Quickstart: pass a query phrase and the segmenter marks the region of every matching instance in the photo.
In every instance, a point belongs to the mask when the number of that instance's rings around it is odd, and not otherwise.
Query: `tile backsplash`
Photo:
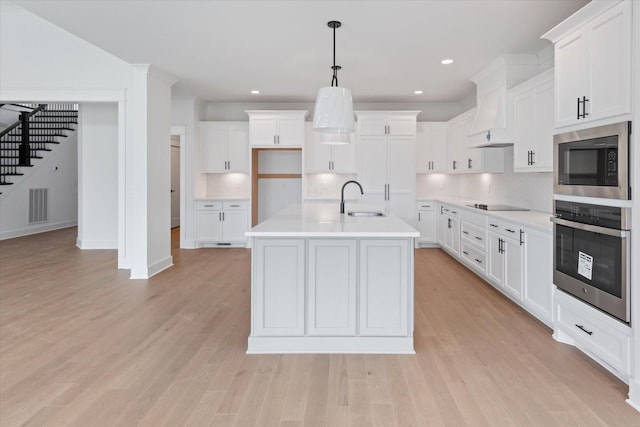
[[[552,172],[520,173],[513,172],[513,148],[508,146],[505,150],[505,173],[495,174],[461,174],[457,175],[437,174],[421,174],[417,176],[416,189],[417,198],[424,199],[441,197],[459,197],[482,202],[508,204],[548,213],[552,213],[553,185]]]
[[[220,198],[250,198],[250,175],[241,173],[217,173],[213,174],[206,174],[207,180],[207,197]]]

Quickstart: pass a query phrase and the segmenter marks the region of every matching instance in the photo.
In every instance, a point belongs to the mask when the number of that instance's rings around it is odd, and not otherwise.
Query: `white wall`
[[[78,218],[78,183],[77,132],[68,132],[70,136],[66,138],[57,138],[62,142],[52,147],[53,151],[44,154],[45,158],[40,160],[32,159],[33,166],[24,177],[16,179],[16,185],[0,187],[0,191],[5,194],[0,195],[0,239],[4,239],[58,229],[76,225]],[[48,221],[42,223],[28,224],[29,188],[48,188]]]
[[[85,103],[80,106],[79,117],[80,128],[78,137],[79,181],[79,205],[77,246],[82,249],[117,249],[118,236],[118,103]]]

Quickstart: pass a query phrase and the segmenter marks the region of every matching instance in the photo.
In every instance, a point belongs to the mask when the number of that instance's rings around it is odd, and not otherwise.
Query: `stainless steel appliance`
[[[631,129],[631,122],[621,122],[619,123],[577,131],[559,134],[554,136],[554,193],[559,194],[627,200],[631,200],[631,189],[629,183],[629,144]]]
[[[554,231],[554,270],[553,274],[554,284],[560,289],[627,323],[630,323],[630,239],[631,209],[556,200],[555,204]]]

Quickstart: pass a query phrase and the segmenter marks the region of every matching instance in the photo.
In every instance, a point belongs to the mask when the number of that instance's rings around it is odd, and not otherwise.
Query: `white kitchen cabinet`
[[[582,9],[574,16],[570,17],[543,36],[555,44],[555,127],[560,128],[590,122],[589,126],[603,124],[606,119],[618,117],[618,121],[631,112],[631,34],[631,1],[624,1],[611,7],[613,2],[593,2]]]
[[[459,213],[456,207],[448,205],[441,205],[438,223],[439,230],[438,231],[439,235],[438,238],[442,248],[454,256],[458,257],[460,253],[460,228]]]
[[[318,336],[354,336],[356,332],[356,283],[357,253],[355,240],[319,239],[313,239],[308,241],[308,334]]]
[[[249,117],[249,137],[251,146],[264,147],[302,147],[304,144],[305,132],[305,118],[308,111],[290,111],[268,110],[246,110]]]
[[[255,293],[255,297],[252,301],[253,307],[253,334],[260,336],[302,336],[305,332],[305,321],[304,317],[305,309],[305,239],[258,239],[252,252],[253,271],[260,273],[252,276],[252,289]]]
[[[435,173],[447,171],[447,122],[417,122],[416,144],[415,155],[416,173]]]
[[[223,122],[201,121],[200,126],[201,145],[203,156],[203,172],[208,173],[249,173],[249,128],[247,122]]]
[[[305,162],[305,172],[310,173],[356,173],[356,161],[355,163],[356,149],[355,138],[354,133],[350,135],[351,140],[350,144],[337,145],[323,144],[320,140],[321,133],[312,131],[312,122],[306,122],[306,133],[304,150]]]
[[[364,189],[363,203],[380,206],[392,212],[408,223],[414,224],[415,187],[416,183],[415,168],[415,136],[380,135],[376,136],[358,135],[358,145],[360,156],[358,179]],[[361,119],[366,120],[369,116],[363,112],[358,112],[358,122],[361,123]],[[404,118],[407,113],[399,113],[404,129],[408,132]],[[414,135],[416,123],[415,118],[416,112],[413,116]],[[387,122],[394,114],[388,113]],[[374,117],[378,117],[377,112]]]
[[[196,202],[197,230],[197,244],[199,247],[210,246],[222,247],[229,246],[246,246],[246,241],[245,233],[248,228],[248,202],[245,200],[225,200],[207,201],[201,200]]]
[[[525,228],[525,233],[524,237],[525,245],[525,262],[523,302],[528,311],[534,314],[541,321],[550,326],[553,324],[553,279],[552,275],[553,257],[553,246],[552,233],[546,233],[528,228]]]
[[[518,301],[522,299],[523,286],[524,282],[524,230],[516,225],[490,218],[488,222],[489,227],[488,274],[489,281],[498,287],[514,299]]]
[[[452,119],[448,123],[448,131],[447,170],[451,173],[473,173],[496,172],[504,172],[504,148],[492,148],[488,149],[467,147],[467,139],[473,122],[476,108],[474,108]]]
[[[386,135],[399,136],[412,136],[416,135],[416,118],[419,111],[390,112],[386,111],[356,111],[357,119],[357,133],[361,136],[382,136]]]
[[[632,331],[629,325],[623,323],[586,304],[574,297],[556,289],[555,302],[555,313],[554,332],[553,336],[557,341],[576,346],[623,381],[628,382],[633,369],[632,348]]]
[[[409,298],[409,285],[411,279],[408,274],[414,269],[409,269],[410,262],[408,254],[411,249],[406,239],[394,240],[386,239],[382,240],[369,239],[360,241],[360,316],[359,327],[361,336],[406,336],[411,335],[410,325]]]
[[[512,89],[509,93],[509,104],[511,109],[509,130],[513,133],[510,138],[514,144],[514,172],[551,172],[553,167],[554,101],[554,70],[550,69]]]
[[[416,221],[418,230],[420,233],[420,237],[416,241],[416,246],[428,245],[432,245],[436,243],[436,220],[434,208],[434,203],[430,201],[422,201],[416,203]]]

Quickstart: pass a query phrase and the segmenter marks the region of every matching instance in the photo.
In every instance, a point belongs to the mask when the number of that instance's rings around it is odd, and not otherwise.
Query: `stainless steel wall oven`
[[[621,122],[619,123],[554,135],[554,193],[559,194],[628,200],[632,199],[629,176],[629,144],[631,129],[631,122]]]
[[[630,229],[631,220],[630,208],[615,207],[556,200],[555,204],[554,229],[554,270],[553,274],[554,284],[560,289],[627,323],[630,322]]]

